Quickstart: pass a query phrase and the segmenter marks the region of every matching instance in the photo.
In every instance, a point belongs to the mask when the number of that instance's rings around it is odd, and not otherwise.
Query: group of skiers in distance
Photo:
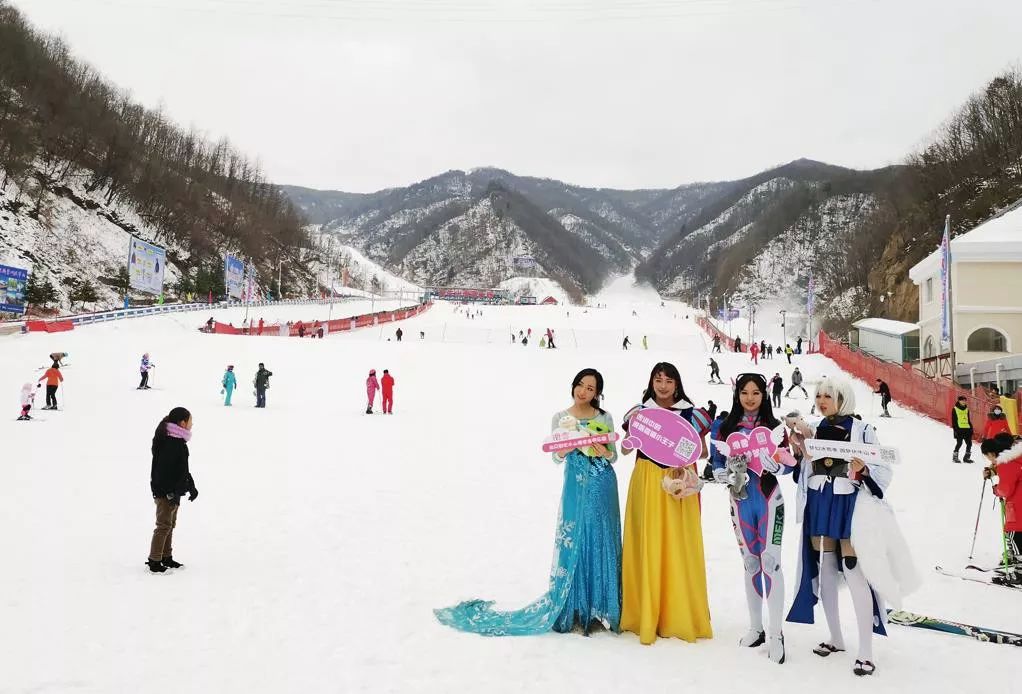
[[[794,348],[789,343],[782,347],[769,344],[764,340],[757,342],[753,341],[747,349],[740,336],[734,338],[733,352],[738,353],[748,352],[752,361],[757,365],[760,357],[767,359],[773,359],[775,354],[784,354],[789,364],[791,364],[793,355],[803,354],[803,337],[798,337]],[[720,334],[713,334],[711,353],[722,353],[722,340]]]

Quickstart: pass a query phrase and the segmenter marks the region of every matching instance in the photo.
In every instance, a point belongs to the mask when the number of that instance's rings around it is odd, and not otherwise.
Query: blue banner
[[[132,237],[129,244],[128,268],[130,288],[156,295],[162,294],[164,273],[166,264],[166,253],[164,249]]]
[[[245,273],[246,269],[243,261],[228,254],[225,257],[225,283],[228,300],[234,299],[239,301],[244,297],[245,289]]]
[[[941,244],[941,319],[941,342],[950,345],[950,273],[951,264],[950,243],[950,218],[948,215],[946,222]]]
[[[25,289],[28,279],[28,271],[24,269],[0,265],[0,312],[22,314],[25,310]]]

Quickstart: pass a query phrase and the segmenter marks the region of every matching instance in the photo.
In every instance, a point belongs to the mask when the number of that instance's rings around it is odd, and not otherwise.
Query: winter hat
[[[227,368],[227,370],[231,371],[232,369],[233,371],[234,365],[228,365]]]
[[[388,369],[384,369],[383,372],[385,374],[389,374],[389,370]]]
[[[375,369],[370,369],[369,374],[370,375],[376,375],[376,373]]]

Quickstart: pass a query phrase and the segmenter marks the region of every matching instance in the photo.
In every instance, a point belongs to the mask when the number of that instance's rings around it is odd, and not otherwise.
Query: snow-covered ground
[[[691,397],[729,407],[729,387],[707,385],[707,342],[679,303],[664,305],[625,278],[607,289],[606,310],[571,307],[485,307],[476,319],[444,303],[402,324],[405,340],[387,342],[397,324],[317,340],[269,339],[199,334],[205,314],[166,315],[93,326],[62,334],[33,334],[0,338],[4,364],[0,382],[10,417],[0,422],[4,475],[1,515],[0,691],[149,692],[470,692],[671,690],[793,692],[811,688],[834,692],[1003,691],[1018,677],[1018,650],[894,625],[875,645],[878,673],[866,682],[852,676],[850,654],[821,659],[809,651],[826,636],[825,626],[786,625],[787,663],[778,667],[760,650],[739,649],[736,641],[747,629],[740,560],[731,527],[725,490],[712,484],[703,493],[702,508],[714,638],[694,645],[671,639],[646,647],[631,633],[487,638],[455,632],[436,623],[431,610],[470,597],[494,598],[507,607],[521,606],[545,590],[563,471],[539,450],[553,412],[570,404],[571,377],[581,368],[594,365],[606,376],[606,406],[616,420],[639,399],[654,361],[677,363]],[[951,465],[949,428],[893,406],[894,418],[880,420],[866,384],[858,384],[859,410],[904,457],[889,494],[927,582],[905,605],[913,611],[1014,631],[1022,631],[1022,594],[936,575],[933,564],[962,565],[968,552],[981,484],[979,465]],[[150,576],[144,565],[154,519],[148,486],[150,438],[159,419],[177,404],[193,410],[191,465],[201,496],[181,509],[173,554],[188,567],[170,575]],[[14,421],[20,384],[39,377],[49,351],[70,352],[60,412],[41,412],[31,424]],[[364,415],[367,369],[389,369],[396,379],[394,416]],[[998,548],[997,519],[987,496],[977,551],[979,563],[994,564]],[[304,305],[249,311],[268,320],[324,318],[329,307]],[[249,383],[260,360],[273,372],[266,410],[254,410]],[[242,386],[231,409],[221,406],[219,378],[228,363],[235,365]],[[156,364],[152,391],[136,391],[139,356],[148,350]],[[823,356],[796,357],[810,382],[837,369]],[[747,355],[719,355],[724,378],[751,369]],[[793,577],[798,530],[792,521],[785,530],[785,570]],[[537,333],[554,328],[560,349],[539,350]],[[850,600],[841,595],[848,645],[855,641]],[[790,378],[791,367],[777,358],[758,369]],[[617,464],[623,503],[633,461]],[[510,343],[509,333],[533,328],[529,346]],[[239,325],[243,308],[215,314]],[[783,409],[807,407],[801,397],[785,400]],[[348,315],[353,304],[334,304],[333,315]],[[793,502],[793,485],[784,479],[784,493]],[[634,347],[619,349],[626,331]]]

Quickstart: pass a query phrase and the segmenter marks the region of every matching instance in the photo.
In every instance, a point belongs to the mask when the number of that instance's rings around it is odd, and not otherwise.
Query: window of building
[[[928,304],[933,302],[933,278],[928,278],[925,283],[925,302]]]
[[[984,327],[976,330],[969,335],[967,342],[967,351],[994,352],[1007,352],[1007,339],[1005,335],[996,329]]]

